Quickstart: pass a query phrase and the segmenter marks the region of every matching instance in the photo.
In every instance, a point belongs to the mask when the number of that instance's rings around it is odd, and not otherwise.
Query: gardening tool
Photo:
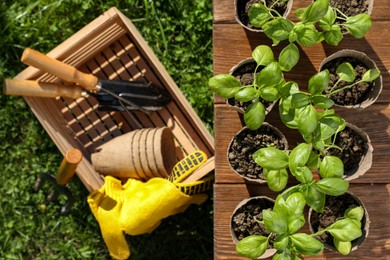
[[[54,75],[65,81],[76,84],[96,97],[101,104],[101,108],[111,110],[117,109],[122,110],[139,110],[149,114],[150,106],[155,110],[168,104],[171,99],[169,95],[162,89],[149,84],[131,81],[111,80],[99,80],[95,75],[84,73],[69,65],[32,49],[26,48],[21,57],[21,61],[26,64],[37,68]],[[73,93],[81,93],[81,96],[85,94],[77,88]],[[44,90],[41,84],[39,90]]]
[[[98,190],[92,191],[88,197],[88,202],[92,212],[99,224],[103,238],[107,246],[111,256],[115,259],[126,259],[130,256],[130,251],[125,238],[125,233],[133,236],[153,232],[160,224],[162,219],[175,214],[185,211],[190,204],[202,204],[207,198],[207,194],[200,194],[212,187],[213,176],[208,176],[193,183],[187,183],[187,187],[192,186],[192,189],[187,188],[183,190],[179,185],[184,178],[193,173],[203,165],[207,160],[207,156],[201,151],[196,151],[182,160],[173,168],[172,181],[161,178],[152,178],[145,182],[130,178],[122,185],[121,181],[111,176],[106,176],[104,185]]]
[[[74,202],[74,198],[71,192],[65,185],[69,183],[74,174],[77,167],[82,158],[82,153],[77,149],[71,149],[67,151],[67,152],[60,166],[56,176],[49,173],[42,173],[38,178],[33,189],[37,192],[44,185],[45,181],[50,182],[53,186],[52,190],[47,197],[48,201],[51,202],[57,199],[59,195],[63,194],[67,197],[67,201],[61,208],[61,214],[66,214],[70,211],[71,207]]]
[[[80,97],[84,97],[91,95],[97,99],[99,105],[98,108],[101,111],[111,111],[115,110],[119,111],[123,111],[127,110],[132,111],[139,110],[144,111],[157,111],[169,103],[170,97],[159,88],[149,86],[142,82],[132,81],[127,82],[121,85],[117,82],[113,91],[119,92],[123,91],[119,95],[127,99],[133,105],[125,105],[115,98],[108,94],[100,92],[97,93],[84,91],[80,86],[74,85],[65,85],[53,83],[40,82],[31,80],[25,80],[5,79],[4,84],[3,93],[9,95],[43,97],[54,98],[59,96],[76,99]]]

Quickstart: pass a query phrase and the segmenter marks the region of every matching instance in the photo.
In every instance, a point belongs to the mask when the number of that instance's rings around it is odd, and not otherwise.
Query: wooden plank
[[[214,8],[214,23],[236,23],[235,16],[234,4],[234,0],[213,0]],[[372,13],[372,20],[390,20],[390,0],[375,0]],[[309,0],[295,0],[293,4],[292,9],[289,16],[290,18],[294,17],[294,13],[296,9],[309,5],[311,1]]]
[[[337,109],[335,110],[349,122],[360,127],[367,132],[372,142],[374,149],[374,156],[372,168],[366,174],[359,178],[351,182],[356,183],[390,183],[390,176],[388,173],[388,165],[390,165],[390,129],[389,125],[390,115],[390,105],[382,103],[376,103],[368,108],[355,113],[345,109],[343,110]],[[245,183],[241,177],[234,173],[228,164],[227,157],[227,150],[231,139],[244,125],[241,121],[239,114],[231,109],[227,105],[221,104],[216,104],[215,109],[216,116],[214,128],[216,137],[215,142],[216,172],[216,183],[220,184],[225,183]],[[279,120],[277,105],[266,118],[266,121],[275,126],[285,135],[289,142],[289,148],[292,149],[298,143],[302,141],[297,130],[293,130],[286,127]]]
[[[330,46],[326,44],[319,44],[309,47],[300,48],[301,58],[295,68],[290,72],[285,74],[285,79],[297,82],[301,86],[307,86],[308,79],[317,72],[321,63],[325,57],[330,55],[339,50],[351,48],[366,53],[377,65],[381,72],[383,79],[384,88],[378,100],[380,102],[390,102],[390,86],[390,42],[383,40],[389,36],[390,21],[379,21],[374,23],[374,28],[368,33],[364,39],[355,39],[349,36],[337,47]],[[248,32],[243,29],[237,24],[216,24],[213,31],[214,43],[214,58],[213,62],[214,70],[214,74],[228,73],[230,69],[240,61],[251,56],[252,50],[257,46],[261,44],[272,45],[272,42],[262,34],[260,35]],[[277,58],[281,50],[286,45],[281,44],[272,48]],[[221,103],[225,101],[220,98],[216,98],[215,103]]]
[[[350,190],[362,200],[367,209],[371,223],[367,240],[355,251],[346,256],[325,250],[322,255],[314,257],[305,257],[304,259],[344,259],[348,260],[363,259],[369,260],[374,259],[387,259],[390,254],[390,249],[389,245],[390,237],[390,222],[386,221],[389,217],[390,213],[390,198],[389,194],[390,184],[377,184],[373,185],[367,184],[351,185]],[[214,259],[233,259],[235,260],[247,258],[242,258],[236,253],[234,244],[230,234],[230,218],[234,209],[240,201],[249,197],[263,195],[275,198],[276,195],[263,186],[259,185],[227,184],[215,184],[214,189]],[[303,231],[308,231],[307,223],[303,228]]]

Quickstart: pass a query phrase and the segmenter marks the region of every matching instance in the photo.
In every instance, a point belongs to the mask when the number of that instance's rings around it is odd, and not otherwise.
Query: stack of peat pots
[[[167,178],[176,163],[175,146],[173,134],[168,127],[160,127],[158,128],[147,128],[137,129],[117,137],[98,147],[91,155],[92,163],[96,171],[104,175],[109,175],[123,179],[131,178],[145,181],[151,178],[156,177]]]

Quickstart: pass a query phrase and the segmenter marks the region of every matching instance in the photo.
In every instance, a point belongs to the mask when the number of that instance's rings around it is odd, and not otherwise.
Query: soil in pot
[[[257,199],[253,198],[237,209],[233,214],[231,219],[231,223],[232,231],[237,239],[239,241],[246,237],[250,235],[262,235],[267,237],[270,233],[266,230],[265,226],[255,221],[255,217],[258,220],[262,220],[262,210],[268,209],[272,209],[274,204],[272,201],[264,199]],[[273,242],[274,238],[269,241]]]
[[[339,10],[348,17],[364,13],[368,13],[369,7],[369,1],[367,0],[331,0],[329,1],[331,6],[338,9]]]
[[[244,26],[245,26],[251,29],[256,29],[260,30],[260,28],[257,28],[252,25],[249,20],[248,14],[250,9],[253,4],[258,3],[263,4],[263,0],[237,0],[237,14],[238,18]],[[287,2],[283,3],[278,1],[279,0],[266,0],[266,6],[268,7],[272,6],[275,2],[277,2],[273,7],[273,9],[277,11],[279,14],[283,16],[287,9]]]
[[[320,213],[313,211],[311,212],[310,221],[311,226],[313,229],[313,233],[323,229],[332,224],[337,220],[343,217],[346,210],[353,207],[362,206],[350,193],[346,193],[339,196],[327,196],[325,204],[324,211]],[[335,249],[332,236],[328,232],[324,232],[324,233],[316,237],[318,239],[322,242]],[[365,230],[366,215],[362,218],[362,231],[364,237],[366,234]],[[358,242],[365,238],[360,237],[352,241],[352,247],[355,247]]]
[[[337,134],[335,145],[341,148],[342,150],[336,148],[332,148],[328,150],[328,155],[338,156],[342,161],[344,165],[344,172],[348,177],[353,174],[361,161],[363,157],[366,153],[368,149],[368,145],[366,141],[357,133],[354,130],[347,126],[344,130]]]
[[[360,82],[350,88],[343,90],[331,95],[331,99],[337,104],[342,106],[351,105],[355,105],[360,103],[367,98],[367,97],[374,85],[374,82]],[[351,57],[340,57],[325,63],[321,70],[328,69],[330,74],[330,80],[328,88],[325,91],[325,93],[329,93],[333,87],[336,82],[338,81],[339,77],[336,72],[338,66],[345,62],[349,62],[353,67],[355,71],[356,75],[355,82],[360,81],[362,78],[365,72],[369,70],[363,63],[356,59]],[[352,84],[344,81],[341,81],[335,89],[339,89]]]
[[[248,85],[252,85],[254,81],[254,72],[256,68],[257,64],[254,62],[249,62],[239,67],[232,72],[232,75],[238,79],[243,86]],[[244,112],[247,108],[247,107],[253,103],[253,101],[246,102],[242,102],[234,98],[230,98],[229,100],[228,98],[228,104],[232,106],[235,106],[242,109]],[[261,98],[259,98],[259,101],[263,104],[265,108],[267,108],[272,105],[273,102],[269,102],[264,100]],[[259,71],[263,68],[259,66],[258,71]]]
[[[232,141],[228,151],[228,160],[232,168],[240,175],[251,180],[263,180],[262,167],[257,164],[253,159],[252,154],[261,148],[272,146],[282,150],[287,149],[286,141],[272,128],[267,124],[263,124],[258,130],[252,130],[248,128],[244,128]]]

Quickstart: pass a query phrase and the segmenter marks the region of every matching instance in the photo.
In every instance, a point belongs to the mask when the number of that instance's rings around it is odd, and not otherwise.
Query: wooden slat
[[[390,151],[389,147],[390,141],[390,129],[388,125],[390,116],[390,107],[382,103],[376,103],[366,109],[362,110],[357,113],[353,113],[349,110],[342,110],[336,109],[340,116],[344,117],[346,121],[360,127],[367,132],[372,142],[374,150],[374,156],[372,168],[366,174],[359,178],[351,182],[356,183],[390,183],[390,176],[388,173],[388,165],[390,165]],[[243,179],[234,173],[228,164],[226,156],[229,143],[234,134],[242,128],[243,124],[238,113],[229,108],[227,105],[221,105],[217,104],[215,108],[216,117],[214,126],[216,134],[215,146],[216,168],[216,183],[244,183]],[[297,143],[302,141],[297,130],[293,130],[286,127],[280,122],[277,107],[276,107],[266,116],[266,121],[275,126],[285,135],[289,142],[289,148],[292,149]]]
[[[377,65],[381,72],[383,79],[384,88],[378,100],[380,102],[390,102],[390,88],[386,87],[390,85],[390,42],[385,39],[389,36],[390,21],[378,21],[374,23],[373,30],[369,31],[364,39],[355,39],[349,36],[345,37],[345,40],[337,48],[326,44],[318,44],[313,46],[300,49],[301,55],[300,60],[293,70],[285,75],[285,79],[297,82],[300,86],[305,87],[310,77],[316,73],[319,69],[320,64],[326,56],[328,56],[339,50],[351,48],[366,53]],[[240,61],[251,56],[252,49],[261,44],[272,45],[272,42],[262,34],[249,33],[237,24],[215,24],[213,33],[214,41],[214,58],[213,62],[214,70],[214,74],[228,73],[230,69]],[[277,58],[284,45],[280,44],[272,48]],[[225,102],[220,97],[214,101],[218,103]],[[229,41],[229,45],[225,44]]]
[[[235,13],[234,8],[234,0],[214,0],[214,12],[213,16],[214,20],[214,23],[237,23],[234,17]],[[373,20],[390,20],[390,4],[389,0],[375,0],[374,3],[373,10],[371,15]],[[310,4],[312,2],[309,0],[295,0],[293,3],[292,9],[289,16],[291,18],[293,18],[294,11],[299,8],[304,7]]]
[[[351,185],[350,190],[362,200],[367,209],[371,223],[370,222],[369,234],[367,239],[357,250],[346,256],[341,255],[327,250],[324,251],[322,255],[314,257],[304,257],[304,259],[342,259],[350,260],[363,259],[367,260],[378,259],[387,259],[390,254],[390,249],[389,245],[390,237],[390,222],[387,221],[390,215],[390,198],[389,196],[390,184],[374,184],[376,185],[365,184]],[[274,198],[277,196],[262,185],[225,184],[216,184],[214,187],[214,218],[219,221],[214,221],[214,259],[230,259],[234,260],[239,259],[246,259],[239,256],[235,251],[235,247],[230,234],[230,218],[234,209],[240,201],[249,197],[262,195]],[[307,224],[302,228],[303,232],[308,232]]]

